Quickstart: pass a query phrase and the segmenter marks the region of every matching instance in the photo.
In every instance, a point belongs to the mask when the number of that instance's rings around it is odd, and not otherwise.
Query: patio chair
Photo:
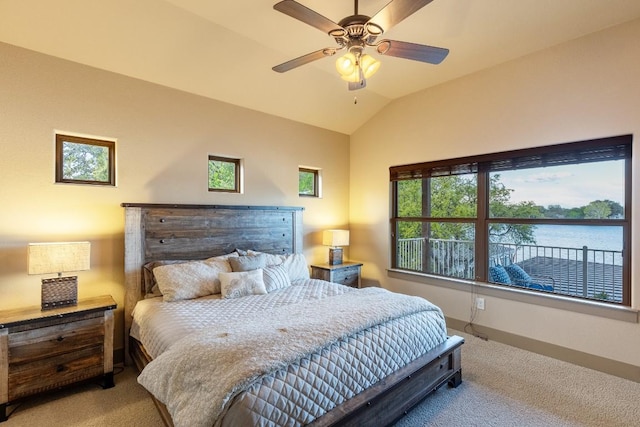
[[[547,276],[531,276],[517,264],[511,264],[504,267],[514,285],[518,286],[522,286],[527,288],[541,290],[550,292],[554,292],[554,278]]]
[[[489,282],[517,286],[532,289],[540,290],[549,292],[553,292],[555,283],[553,277],[543,276],[532,276],[529,274],[517,264],[511,264],[504,266],[498,264],[489,267]]]

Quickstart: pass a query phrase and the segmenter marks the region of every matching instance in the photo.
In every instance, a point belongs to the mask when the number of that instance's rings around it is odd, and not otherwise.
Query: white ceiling
[[[347,134],[353,132],[394,99],[611,26],[640,17],[640,0],[435,0],[385,33],[384,37],[451,49],[449,56],[439,65],[376,55],[383,64],[377,74],[368,80],[366,89],[350,92],[334,70],[334,58],[325,58],[281,74],[271,71],[272,66],[325,47],[335,46],[334,40],[320,31],[272,9],[274,0],[0,0],[0,41],[166,86]],[[299,2],[336,22],[353,13],[353,0],[299,0]],[[373,16],[389,0],[360,0],[358,13]]]

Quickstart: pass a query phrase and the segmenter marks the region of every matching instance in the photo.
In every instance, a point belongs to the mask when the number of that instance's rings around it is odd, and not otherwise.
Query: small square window
[[[55,182],[64,183],[73,183],[115,186],[115,142],[113,141],[73,136],[61,134],[56,134],[56,151]]]
[[[229,158],[209,155],[208,164],[208,190],[211,191],[240,193],[240,159]]]
[[[320,196],[319,181],[319,170],[315,169],[299,167],[299,196],[318,197]]]

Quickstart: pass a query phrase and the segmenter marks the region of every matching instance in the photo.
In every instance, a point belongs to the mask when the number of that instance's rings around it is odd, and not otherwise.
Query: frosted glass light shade
[[[28,274],[32,275],[39,274],[58,273],[87,270],[90,270],[90,242],[62,242],[58,243],[30,243],[28,246]]]
[[[365,78],[369,78],[375,74],[379,68],[381,64],[378,60],[367,54],[366,54],[361,57],[360,64],[362,70]]]
[[[347,246],[349,245],[349,230],[325,230],[323,233],[323,245],[328,246],[336,247]]]
[[[353,74],[357,67],[355,55],[349,52],[336,60],[336,68],[340,75],[344,77]]]
[[[378,60],[367,54],[360,55],[359,62],[356,58],[355,55],[349,52],[336,60],[336,68],[340,74],[342,79],[349,82],[358,82],[374,75],[379,68],[381,64]]]

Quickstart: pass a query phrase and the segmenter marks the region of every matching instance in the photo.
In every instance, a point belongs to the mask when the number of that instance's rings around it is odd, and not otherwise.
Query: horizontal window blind
[[[565,165],[613,160],[619,160],[631,157],[632,135],[619,136],[599,139],[503,152],[445,160],[390,167],[390,180],[395,181],[454,175],[476,173],[480,169],[490,172]]]

